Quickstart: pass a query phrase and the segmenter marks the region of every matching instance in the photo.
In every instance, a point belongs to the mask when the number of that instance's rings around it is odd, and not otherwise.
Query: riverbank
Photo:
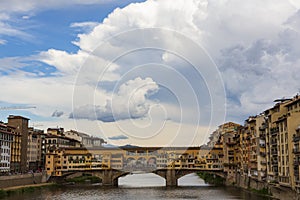
[[[278,184],[272,183],[267,183],[269,182],[259,180],[248,176],[244,176],[237,174],[233,185],[239,188],[241,188],[259,193],[264,193],[262,194],[268,195],[275,199],[283,199],[296,200],[300,200],[300,194],[298,193],[290,187],[286,186],[283,186],[277,183]]]
[[[215,175],[204,172],[198,172],[197,174],[200,178],[204,180],[204,182],[210,184],[214,185],[219,186],[225,185],[226,180],[223,178],[216,176]]]
[[[39,184],[34,184],[18,186],[9,187],[0,189],[0,199],[14,194],[18,194],[28,192],[32,192],[38,189],[46,187],[57,187],[58,185],[54,183],[41,183]]]
[[[300,200],[300,195],[290,188],[281,186],[278,184],[271,184],[264,181],[260,181],[256,179],[247,176],[243,176],[237,175],[232,179],[230,179],[230,181],[220,177],[204,172],[200,172],[196,174],[207,183],[219,186],[223,185],[224,186],[231,186],[242,189],[249,192],[250,193],[254,193],[258,195],[274,199],[283,199],[296,200]]]
[[[246,184],[241,184],[241,182],[237,183],[228,183],[228,182],[225,178],[219,177],[215,175],[204,172],[201,172],[197,173],[197,175],[206,182],[205,183],[211,184],[217,186],[223,186],[239,188],[243,189],[246,192],[253,193],[257,195],[274,199],[282,199],[272,195],[271,190],[268,186],[267,184],[251,183],[254,182],[249,179],[250,180],[244,180],[250,182]]]
[[[42,173],[19,174],[17,175],[1,176],[0,177],[0,189],[2,189],[10,187],[21,186],[26,185],[37,184],[46,183],[47,181],[47,176],[45,172],[41,172]]]

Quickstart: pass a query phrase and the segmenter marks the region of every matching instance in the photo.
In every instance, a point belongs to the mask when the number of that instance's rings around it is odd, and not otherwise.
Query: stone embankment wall
[[[268,190],[271,196],[277,199],[300,200],[300,194],[298,194],[290,188],[277,185],[271,184],[268,183],[263,181],[259,181],[255,179],[249,178],[251,177],[238,175],[236,177],[236,181],[234,184],[235,186],[246,189],[251,190],[255,189],[254,190],[258,191],[266,189]],[[225,182],[229,185],[231,185],[234,183],[232,182]]]
[[[45,183],[47,180],[46,173],[36,173],[32,174],[28,174],[16,175],[4,176],[0,176],[0,189],[17,186],[27,185],[34,184]]]

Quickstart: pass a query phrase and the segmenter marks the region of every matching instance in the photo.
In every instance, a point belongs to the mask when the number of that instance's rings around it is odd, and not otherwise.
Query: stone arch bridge
[[[122,171],[114,169],[98,169],[96,170],[72,171],[68,171],[64,172],[60,178],[60,179],[64,179],[83,175],[84,174],[90,174],[93,176],[99,177],[102,181],[102,185],[105,186],[118,186],[118,178],[133,173],[129,171]],[[190,168],[182,169],[169,169],[165,168],[167,169],[157,169],[153,171],[144,171],[142,172],[149,173],[153,173],[158,175],[166,180],[166,186],[168,187],[177,186],[178,184],[178,179],[186,175],[193,173],[202,172],[206,172],[223,178],[226,179],[226,175],[223,171],[217,170],[195,169],[188,169]]]
[[[227,173],[222,163],[223,155],[223,149],[202,149],[199,147],[167,147],[163,148],[159,147],[129,147],[124,149],[116,148],[87,149],[79,148],[61,148],[55,149],[51,152],[47,153],[46,160],[46,166],[47,174],[57,180],[78,174],[88,173],[98,177],[102,180],[103,185],[107,185],[114,186],[118,185],[118,178],[137,171],[150,172],[158,175],[164,178],[167,186],[177,186],[177,182],[179,178],[190,173],[201,172],[205,172],[226,178]]]

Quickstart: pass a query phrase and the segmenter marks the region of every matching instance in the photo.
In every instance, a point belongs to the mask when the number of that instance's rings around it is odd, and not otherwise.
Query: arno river
[[[91,185],[83,186],[63,186],[59,188],[49,188],[37,189],[32,192],[27,192],[23,194],[15,194],[5,199],[14,200],[44,200],[42,199],[51,200],[65,200],[69,199],[88,200],[104,199],[102,200],[115,199],[123,200],[128,199],[145,200],[159,200],[163,199],[174,200],[182,199],[186,200],[193,199],[201,199],[205,200],[220,199],[234,200],[243,199],[253,199],[257,200],[264,199],[268,199],[243,190],[231,187],[220,187],[210,186],[204,183],[197,175],[193,174],[188,175],[179,179],[179,186],[174,188],[168,188],[164,187],[165,183],[165,179],[153,174],[134,174],[119,178],[119,188],[102,188],[96,185],[92,186]]]

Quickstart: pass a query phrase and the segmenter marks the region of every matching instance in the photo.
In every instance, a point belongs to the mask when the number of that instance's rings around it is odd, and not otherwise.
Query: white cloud
[[[26,19],[24,20],[29,19],[30,19],[30,16],[26,15],[25,15],[21,17],[23,18],[21,19]]]
[[[50,117],[53,111],[57,109],[66,111],[71,112],[72,98],[73,86],[72,82],[68,82],[67,79],[61,78],[36,78],[24,77],[24,75],[20,75],[16,74],[18,75],[2,76],[0,78],[1,84],[0,88],[3,93],[1,97],[1,102],[9,102],[13,104],[27,104],[34,105],[38,108],[33,110],[32,109],[32,113],[43,117]]]
[[[0,19],[0,35],[11,36],[15,36],[20,37],[26,39],[28,39],[32,37],[31,35],[23,31],[11,26],[10,24],[4,21],[1,21]]]
[[[2,39],[0,39],[0,45],[2,45],[6,44],[7,41]]]
[[[81,49],[77,52],[72,54],[62,50],[50,49],[30,58],[43,62],[56,68],[55,77],[39,78],[32,79],[28,74],[16,77],[1,77],[1,82],[6,82],[2,90],[9,85],[12,91],[7,91],[1,100],[11,102],[37,104],[45,109],[37,114],[45,116],[55,110],[62,110],[66,113],[71,112],[71,100],[76,108],[74,112],[78,118],[86,118],[77,121],[82,123],[86,119],[111,119],[115,113],[118,120],[133,117],[143,117],[150,111],[153,104],[147,96],[151,90],[155,92],[160,84],[168,88],[183,105],[179,105],[189,113],[194,113],[188,117],[201,115],[209,118],[208,110],[219,105],[215,111],[224,107],[224,103],[218,70],[213,71],[201,49],[195,47],[190,39],[203,46],[218,64],[225,83],[229,101],[228,106],[228,114],[231,119],[241,120],[240,115],[254,114],[269,106],[274,98],[291,95],[298,91],[299,79],[298,72],[300,62],[299,35],[299,3],[295,1],[268,0],[263,2],[259,0],[248,1],[228,0],[197,1],[173,0],[149,0],[142,3],[135,3],[122,8],[118,8],[99,24],[92,22],[72,23],[71,27],[85,29],[84,33],[78,35],[77,40],[72,42]],[[40,2],[31,0],[20,6],[18,1],[0,2],[1,9],[5,7],[14,12],[26,12],[30,10],[46,9]],[[199,114],[196,108],[196,103],[184,98],[184,94],[191,99],[194,90],[199,101],[210,95],[219,97],[209,107],[206,102],[201,104],[207,107]],[[9,15],[1,14],[0,19],[0,31],[2,25],[2,34],[11,34],[20,35],[25,34],[3,22],[9,19]],[[20,70],[20,58],[8,58],[1,61],[5,66],[1,65],[1,69],[12,71],[8,64]],[[165,99],[158,104],[170,111],[167,117],[173,119],[180,111]],[[52,0],[48,6],[56,8],[70,3]],[[190,64],[195,68],[195,63],[201,65],[199,72],[191,70],[186,61],[194,61]],[[21,86],[28,88],[23,90],[17,95],[12,92]],[[170,121],[170,130],[175,130],[180,125]],[[144,49],[127,52],[142,47],[153,48],[158,51]],[[207,84],[197,90],[195,88],[201,81]],[[103,1],[88,1],[87,3],[103,3]],[[119,88],[116,93],[112,93],[113,87]],[[31,91],[36,91],[29,97],[25,96]],[[179,38],[178,33],[183,34],[186,38]],[[135,91],[142,84],[148,85]],[[147,118],[143,118],[143,123],[148,123]],[[55,96],[59,98],[46,98],[46,96]],[[144,31],[143,28],[157,28]],[[153,111],[153,117],[160,115]],[[73,1],[76,5],[80,1]],[[153,79],[144,79],[149,76]],[[62,105],[59,109],[56,105]],[[134,79],[139,76],[143,78]],[[132,91],[136,92],[131,96]],[[216,89],[212,87],[218,85]]]
[[[114,0],[87,0],[83,1],[79,0],[66,1],[54,0],[49,1],[46,3],[42,2],[38,0],[29,0],[25,1],[19,0],[12,0],[8,1],[0,1],[0,11],[11,12],[22,12],[35,11],[41,9],[48,9],[59,8],[72,5],[88,5],[110,3],[114,2]]]
[[[94,29],[94,28],[100,24],[99,22],[95,22],[90,21],[86,22],[75,22],[70,25],[71,28],[78,28],[79,30],[80,31],[85,32],[89,32]]]
[[[117,0],[87,0],[83,1],[79,0],[65,1],[55,0],[47,1],[47,3],[37,0],[28,0],[24,1],[20,0],[11,0],[9,1],[0,1],[0,35],[18,37],[25,40],[31,40],[34,36],[27,32],[25,26],[23,26],[21,22],[17,27],[15,23],[19,20],[15,17],[21,14],[21,20],[30,20],[30,17],[34,15],[36,12],[40,12],[46,10],[56,9],[63,8],[68,6],[81,5],[93,5],[111,3],[115,3]]]
[[[45,52],[42,52],[35,58],[47,64],[55,67],[58,71],[58,72],[66,74],[76,74],[83,63],[84,61],[88,56],[86,53],[80,51],[76,54],[70,54],[65,51],[62,51],[53,49],[49,49],[49,50]]]
[[[10,22],[13,21],[13,20],[10,15],[10,13],[6,13],[10,11],[8,10],[4,10],[6,11],[1,12],[1,7],[0,10],[0,37],[1,35],[8,36],[13,36],[20,37],[24,39],[28,39],[32,37],[32,36],[19,28],[16,27],[11,25]]]
[[[220,61],[227,90],[234,98],[229,104],[228,110],[230,110],[231,119],[237,119],[242,115],[258,114],[260,112],[272,106],[273,102],[276,98],[286,97],[290,97],[298,92],[299,88],[299,80],[300,76],[298,74],[300,63],[300,48],[296,45],[298,40],[300,42],[300,33],[288,28],[279,33],[276,39],[272,40],[259,40],[248,46],[241,46],[229,49],[223,51],[223,57]]]
[[[148,113],[150,107],[153,102],[149,101],[148,97],[157,92],[159,86],[150,78],[141,79],[140,77],[129,81],[121,85],[118,90],[114,94],[114,92],[107,96],[104,105],[98,105],[96,100],[95,105],[87,105],[76,107],[74,109],[70,116],[71,118],[82,119],[98,120],[106,122],[110,122],[118,120],[137,118],[145,117]]]
[[[1,63],[0,67],[0,71],[7,73],[9,73],[14,72],[25,65],[20,62],[24,59],[23,58],[17,57],[7,57],[3,58],[0,58],[0,63]]]

